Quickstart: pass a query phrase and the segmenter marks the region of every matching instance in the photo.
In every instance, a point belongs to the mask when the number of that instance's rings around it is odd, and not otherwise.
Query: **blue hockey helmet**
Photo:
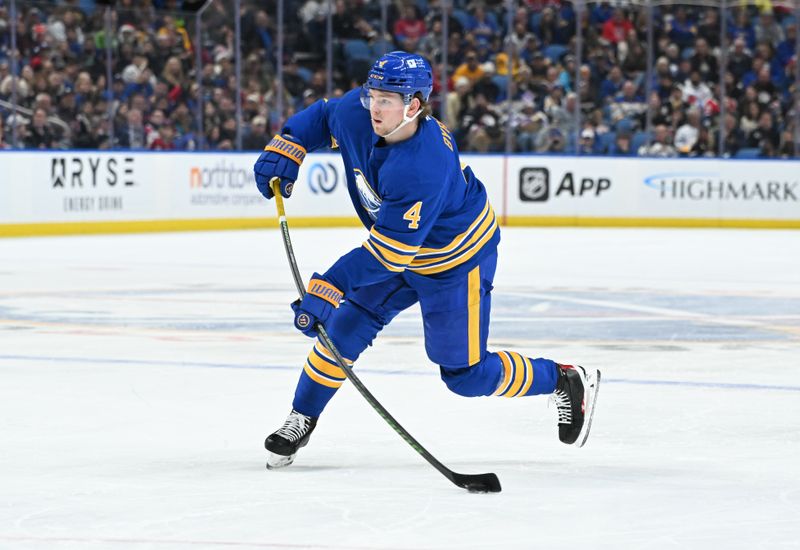
[[[433,87],[433,77],[432,70],[428,62],[421,55],[413,54],[402,51],[394,51],[385,54],[375,62],[370,70],[362,91],[362,103],[366,109],[369,105],[367,90],[372,89],[398,93],[403,96],[404,103],[409,104],[416,93],[420,93],[424,101],[428,100]]]

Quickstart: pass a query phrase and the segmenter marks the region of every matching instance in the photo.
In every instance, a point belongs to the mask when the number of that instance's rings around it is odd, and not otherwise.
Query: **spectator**
[[[603,24],[602,31],[602,37],[607,41],[616,46],[619,42],[624,42],[630,31],[634,30],[632,25],[624,11],[620,8],[614,9],[612,17]]]
[[[25,139],[25,147],[32,149],[50,149],[55,148],[57,142],[54,134],[47,119],[47,112],[41,108],[37,108],[34,112],[29,132]]]
[[[534,102],[530,100],[524,100],[519,110],[512,120],[512,127],[515,131],[516,143],[516,150],[520,152],[535,152],[539,134],[547,128],[547,116],[540,111],[536,111],[536,106]]]
[[[484,76],[484,71],[478,61],[477,53],[475,51],[471,51],[466,54],[464,63],[458,66],[454,72],[452,77],[454,80],[462,76],[467,78],[473,85]]]
[[[474,8],[473,14],[469,19],[465,30],[475,36],[479,42],[489,42],[495,36],[499,34],[500,30],[494,18],[488,16],[484,5],[477,3]]]
[[[610,156],[630,156],[635,153],[631,148],[631,135],[629,130],[623,129],[616,132],[614,141],[609,145],[606,151],[602,151],[600,152]]]
[[[475,97],[475,104],[466,114],[461,125],[465,130],[466,147],[470,150],[485,153],[496,149],[500,144],[502,136],[499,113],[483,94],[478,93]]]
[[[158,136],[149,144],[149,149],[154,150],[175,150],[176,146],[174,141],[175,135],[175,129],[172,122],[167,119],[159,128]]]
[[[738,152],[741,148],[744,141],[744,136],[738,124],[737,118],[733,115],[728,113],[725,118],[725,133],[723,149],[723,153],[725,157],[735,157]]]
[[[773,47],[777,47],[785,38],[784,28],[778,23],[777,23],[771,10],[762,10],[757,21],[754,26],[754,31],[756,43],[760,43],[765,42],[770,43]]]
[[[408,4],[402,10],[402,17],[396,21],[393,27],[394,38],[399,42],[411,40],[415,45],[426,33],[426,25],[423,19],[418,16],[416,7],[412,4]]]
[[[613,66],[606,79],[602,83],[600,87],[600,100],[604,102],[609,102],[620,92],[625,81],[621,68],[618,66]]]
[[[668,127],[664,125],[655,126],[652,142],[648,145],[642,145],[637,152],[638,156],[669,158],[678,156],[675,148],[670,142],[670,135]]]
[[[687,121],[677,129],[675,137],[675,145],[679,153],[685,156],[689,154],[698,140],[700,131],[702,111],[697,105],[690,107],[687,113]]]
[[[590,125],[581,131],[578,147],[578,154],[585,155],[596,155],[602,153],[597,143],[594,129]]]
[[[115,145],[120,148],[127,149],[142,149],[146,148],[146,143],[145,130],[142,118],[142,111],[136,108],[132,108],[127,112],[125,124],[119,128],[115,137]]]
[[[6,140],[5,136],[4,123],[4,119],[0,116],[0,150],[5,149],[11,149],[11,144]]]
[[[752,148],[762,148],[767,147],[771,150],[777,150],[780,143],[780,135],[774,124],[773,117],[770,112],[765,110],[760,114],[756,128],[750,132],[746,139],[746,146]]]
[[[461,76],[455,79],[454,89],[447,94],[446,98],[445,123],[455,135],[461,129],[459,124],[463,117],[465,111],[468,107],[468,95],[472,87],[469,79],[465,76]]]
[[[712,99],[712,93],[710,88],[703,80],[699,71],[693,70],[690,74],[689,79],[685,81],[682,89],[683,101],[696,106],[703,108],[708,100]]]
[[[718,10],[720,9],[716,7],[710,7],[705,9],[703,16],[697,27],[697,35],[704,38],[710,48],[717,48],[721,45],[720,36],[720,23]]]
[[[250,131],[243,139],[243,150],[257,150],[262,151],[271,137],[267,133],[267,122],[265,117],[261,116],[257,116],[251,120]]]
[[[685,7],[679,5],[676,10],[674,17],[666,18],[665,27],[670,40],[677,44],[682,49],[691,47],[695,41],[697,34],[697,28],[693,20],[689,17]]]
[[[733,41],[732,49],[728,57],[728,69],[734,76],[737,81],[742,79],[743,76],[751,70],[752,64],[752,58],[748,49],[744,38],[740,36]]]
[[[692,70],[699,72],[704,81],[718,82],[719,78],[719,71],[717,59],[710,51],[708,42],[702,37],[698,37],[695,42],[695,54],[690,58]]]

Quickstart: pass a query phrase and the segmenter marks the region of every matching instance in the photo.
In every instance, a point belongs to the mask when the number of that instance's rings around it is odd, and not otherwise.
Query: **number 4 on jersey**
[[[422,202],[420,201],[416,203],[404,214],[403,219],[409,221],[409,229],[417,229],[419,226],[419,221],[421,218],[420,211],[421,213]]]

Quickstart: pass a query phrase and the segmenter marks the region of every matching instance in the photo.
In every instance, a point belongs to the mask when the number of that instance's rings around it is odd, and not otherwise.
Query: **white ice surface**
[[[417,308],[400,315],[356,365],[364,382],[404,426],[447,466],[464,473],[496,472],[504,486],[501,494],[475,495],[454,487],[403,442],[348,384],[330,404],[309,445],[286,471],[266,471],[263,438],[283,422],[310,341],[292,330],[289,304],[295,294],[277,231],[12,239],[0,240],[0,549],[173,549],[180,548],[355,549],[768,549],[800,547],[800,232],[723,230],[504,229],[495,288],[490,346],[600,368],[603,376],[593,433],[583,450],[561,445],[556,437],[555,412],[544,397],[510,400],[495,398],[467,399],[450,394],[425,356]],[[304,276],[320,270],[365,238],[362,230],[293,230],[297,255]]]

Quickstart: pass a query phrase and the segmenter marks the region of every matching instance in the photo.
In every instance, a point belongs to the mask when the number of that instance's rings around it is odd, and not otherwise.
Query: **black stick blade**
[[[472,475],[464,474],[460,474],[453,472],[453,477],[450,479],[458,486],[466,489],[472,493],[496,493],[501,491],[501,486],[498,478],[495,473],[478,474]]]

